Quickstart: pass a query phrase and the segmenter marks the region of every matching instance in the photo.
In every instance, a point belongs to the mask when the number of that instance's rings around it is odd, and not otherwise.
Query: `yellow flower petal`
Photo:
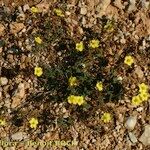
[[[42,42],[42,39],[39,37],[35,37],[35,42],[39,44],[43,43]]]
[[[98,48],[99,46],[100,41],[98,40],[91,40],[89,44],[90,47],[93,48]]]
[[[54,14],[55,12],[57,16],[64,17],[63,11],[60,9],[56,9],[58,8],[54,9]]]
[[[111,119],[111,114],[109,113],[104,113],[101,118],[101,120],[105,123],[110,122],[112,118]]]
[[[139,92],[148,92],[148,85],[144,84],[146,83],[142,83],[140,84],[139,85]]]
[[[134,63],[134,58],[133,60],[132,56],[126,56],[124,62],[126,64],[130,66]]]
[[[142,101],[139,95],[135,96],[133,96],[132,100],[132,104],[136,106],[140,105]]]
[[[31,12],[34,13],[38,13],[39,11],[37,7],[31,7]]]
[[[147,101],[150,95],[148,94],[150,93],[143,92],[139,94],[140,97],[142,101]]]
[[[31,128],[35,128],[36,129],[38,124],[38,120],[35,118],[31,118],[30,122],[29,120],[30,126]]]
[[[68,103],[73,104],[74,104],[77,105],[75,104],[82,105],[84,102],[84,97],[83,96],[79,96],[71,95],[66,99],[68,99]]]
[[[82,50],[83,52],[84,46],[82,40],[80,43],[76,43],[76,50],[81,52]]]
[[[102,91],[103,90],[103,86],[102,82],[97,82],[96,87],[99,91]]]
[[[69,85],[70,87],[75,86],[77,86],[77,82],[78,82],[76,77],[72,77],[72,75],[69,79]]]
[[[2,126],[6,125],[6,124],[5,120],[0,119],[0,126]]]
[[[39,77],[43,74],[43,69],[40,67],[35,67],[34,70],[34,74]]]
[[[78,103],[79,106],[83,104],[84,102],[84,97],[83,96],[79,96],[78,99],[77,103]]]

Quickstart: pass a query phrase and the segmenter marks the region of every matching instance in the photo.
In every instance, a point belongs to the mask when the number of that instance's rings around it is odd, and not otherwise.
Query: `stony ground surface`
[[[41,150],[48,150],[52,149],[69,150],[150,150],[150,99],[137,106],[132,106],[131,101],[132,97],[137,94],[139,83],[144,83],[150,86],[150,2],[147,0],[136,1],[136,0],[123,1],[119,0],[66,0],[61,1],[51,0],[32,1],[24,0],[6,0],[0,2],[0,118],[6,121],[6,125],[0,125],[0,150],[32,150],[36,149]],[[73,58],[67,57],[67,50],[73,49],[74,44],[70,44],[72,39],[75,43],[83,39],[86,43],[88,39],[95,38],[99,39],[101,44],[100,46],[103,51],[103,55],[108,61],[103,73],[106,77],[115,68],[115,74],[123,90],[123,95],[116,101],[115,95],[111,101],[99,103],[95,100],[98,96],[86,99],[93,108],[85,108],[86,110],[71,106],[64,100],[51,100],[52,96],[63,95],[57,85],[58,91],[46,89],[48,82],[45,74],[40,78],[34,75],[34,66],[42,66],[45,70],[58,67],[60,63],[71,62]],[[88,58],[87,69],[90,69],[90,73],[94,76],[97,69],[97,61],[94,53],[86,55],[86,51],[84,57]],[[124,57],[129,54],[134,57],[134,64],[131,68],[124,64]],[[33,117],[39,118],[39,126],[35,129],[31,129],[29,125],[29,119]],[[109,123],[105,123],[101,120],[101,116],[104,112],[108,112],[112,114],[112,119]],[[57,16],[53,11],[54,8],[60,8],[64,13],[64,17]],[[40,36],[44,44],[39,45],[35,43],[34,36]],[[31,13],[31,6],[38,7],[39,13]],[[72,145],[59,144],[63,141],[72,140]],[[61,83],[60,86],[62,91],[63,80],[60,78]],[[53,145],[48,146],[49,141],[53,141]],[[118,92],[112,94],[117,95],[120,90],[116,90]],[[48,142],[45,148],[44,142]],[[115,91],[117,87],[113,87]],[[51,85],[52,81],[48,84]]]

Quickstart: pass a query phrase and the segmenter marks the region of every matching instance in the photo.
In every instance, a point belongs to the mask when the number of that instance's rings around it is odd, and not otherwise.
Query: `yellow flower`
[[[150,93],[144,92],[140,93],[139,95],[142,101],[147,101],[150,95],[148,94]]]
[[[97,82],[96,87],[99,91],[102,91],[103,90],[103,86],[102,82]]]
[[[42,42],[42,39],[39,37],[35,37],[35,42],[39,44],[43,43]]]
[[[77,86],[78,82],[76,77],[72,77],[72,75],[69,79],[69,84],[70,88],[72,86]]]
[[[43,74],[43,69],[40,67],[35,67],[34,70],[34,74],[39,77]]]
[[[85,102],[83,96],[79,96],[78,98],[78,102],[77,103],[79,106],[83,104]]]
[[[34,7],[31,7],[31,12],[34,13],[38,13],[39,12],[38,8]]]
[[[133,96],[132,99],[132,104],[137,106],[141,104],[142,101],[139,95],[135,96]]]
[[[98,40],[91,40],[89,44],[90,47],[93,48],[98,48],[99,46],[100,41]]]
[[[101,118],[101,120],[105,123],[110,122],[112,118],[111,119],[111,114],[109,113],[104,113]]]
[[[75,96],[74,95],[70,95],[67,99],[68,99],[68,103],[73,104],[71,103],[76,104],[75,100]]]
[[[81,96],[70,95],[68,98],[68,103],[72,104],[76,104],[74,105],[78,104],[79,106],[83,104],[85,101],[84,102],[84,98],[85,97]]]
[[[2,126],[6,125],[6,124],[5,120],[0,119],[0,126]]]
[[[130,66],[134,63],[134,58],[133,60],[132,56],[126,56],[124,62],[126,64]]]
[[[83,52],[84,46],[82,41],[78,43],[76,43],[76,50],[81,52],[82,50]]]
[[[54,14],[55,12],[57,16],[64,17],[63,11],[60,9],[54,9]]]
[[[141,92],[147,92],[148,90],[148,85],[144,84],[146,83],[142,83],[140,84],[139,85],[139,92],[143,93]]]
[[[38,120],[35,118],[30,118],[32,119],[28,122],[30,123],[30,127],[36,129],[38,124]]]

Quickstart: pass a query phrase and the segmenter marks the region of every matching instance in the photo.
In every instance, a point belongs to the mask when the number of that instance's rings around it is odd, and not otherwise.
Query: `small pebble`
[[[134,144],[137,143],[137,139],[135,135],[131,132],[128,133],[130,141]]]
[[[0,80],[0,85],[5,86],[3,85],[7,85],[8,81],[9,80],[5,77],[1,77]]]
[[[86,15],[87,13],[87,9],[84,7],[82,7],[80,13],[82,15]]]
[[[142,112],[143,111],[143,107],[140,107],[136,109],[138,112]]]
[[[140,141],[146,146],[150,145],[150,125],[146,125],[145,128],[144,132],[139,139],[139,141]]]
[[[137,117],[135,116],[130,116],[127,120],[125,124],[125,127],[129,130],[133,130],[135,126],[137,121]]]
[[[14,140],[20,141],[25,138],[27,138],[27,136],[25,132],[17,132],[13,134],[12,135],[11,137],[13,141]]]

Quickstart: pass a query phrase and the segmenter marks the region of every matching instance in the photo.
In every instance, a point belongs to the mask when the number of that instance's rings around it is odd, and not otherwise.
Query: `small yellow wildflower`
[[[78,43],[76,43],[76,50],[81,52],[82,50],[83,52],[84,46],[82,41]]]
[[[90,47],[93,48],[98,48],[99,46],[100,41],[98,40],[91,40],[89,44]]]
[[[132,56],[126,56],[124,62],[126,64],[130,66],[134,63],[134,58],[133,60]]]
[[[38,13],[39,11],[37,7],[31,7],[31,12],[34,13]]]
[[[30,127],[36,129],[38,124],[38,120],[35,118],[30,118],[32,119],[28,122],[30,123]]]
[[[39,77],[43,74],[43,69],[40,67],[35,67],[34,70],[34,74]]]
[[[70,87],[75,86],[77,86],[78,82],[76,77],[72,77],[72,75],[69,79],[69,85]]]
[[[83,96],[79,96],[81,97],[78,97],[78,102],[77,102],[79,106],[83,104],[85,102]]]
[[[0,119],[0,126],[2,126],[6,125],[6,124],[5,120]]]
[[[78,104],[79,106],[83,104],[85,101],[84,102],[84,98],[85,97],[81,96],[70,95],[68,98],[68,103],[72,104],[76,104],[74,105]]]
[[[64,17],[63,11],[60,9],[55,8],[54,10],[54,14],[55,12],[57,16]]]
[[[132,99],[132,104],[137,106],[141,104],[142,101],[139,95],[135,96],[133,96]]]
[[[111,119],[111,114],[109,113],[104,113],[101,118],[101,120],[105,123],[106,123],[110,122],[112,118]]]
[[[42,39],[39,37],[35,37],[35,42],[39,44],[43,43],[42,42]]]
[[[96,87],[99,91],[102,91],[103,90],[103,86],[102,82],[97,82]]]
[[[140,97],[142,101],[147,101],[149,97],[149,93],[145,92],[143,92],[139,94]]]
[[[140,93],[144,92],[148,92],[148,85],[144,84],[146,83],[143,83],[139,84],[139,92],[142,92]]]
[[[74,95],[70,95],[67,99],[68,99],[68,103],[73,104],[71,103],[76,104],[75,97]]]

